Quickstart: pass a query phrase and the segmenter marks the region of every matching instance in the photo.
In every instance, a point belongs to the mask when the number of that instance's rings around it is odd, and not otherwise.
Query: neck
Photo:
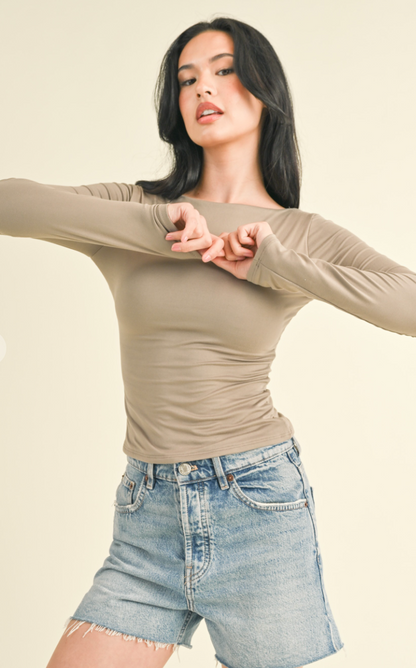
[[[204,158],[202,175],[198,184],[193,190],[186,194],[190,197],[224,203],[236,203],[247,204],[271,200],[264,186],[258,158],[258,136],[249,136],[237,141],[204,148]]]

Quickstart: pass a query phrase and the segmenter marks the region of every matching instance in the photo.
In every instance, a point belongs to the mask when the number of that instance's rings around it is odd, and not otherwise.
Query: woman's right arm
[[[178,232],[178,227],[171,221],[167,210],[168,204],[155,204],[151,205],[130,201],[133,186],[125,184],[96,184],[92,186],[54,186],[42,184],[26,179],[10,179],[0,180],[0,234],[16,237],[26,237],[45,240],[71,247],[92,257],[103,246],[186,259],[202,259],[197,250],[185,253],[177,253],[171,250],[171,245],[165,238],[167,232]]]
[[[67,192],[77,195],[94,196],[103,199],[119,201],[130,201],[133,194],[133,186],[129,184],[110,182],[108,183],[101,183],[77,186],[72,186],[56,185],[46,184],[50,187],[60,191]],[[49,239],[43,239],[45,240],[77,251],[91,257],[102,248],[102,245],[91,244],[65,240]]]

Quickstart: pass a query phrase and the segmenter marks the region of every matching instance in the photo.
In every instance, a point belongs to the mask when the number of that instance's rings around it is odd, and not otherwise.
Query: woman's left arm
[[[329,303],[342,310],[386,330],[409,336],[416,336],[416,273],[378,253],[349,231],[322,217],[318,214],[312,214],[308,232],[307,253],[299,253],[282,245],[275,234],[270,234],[262,240],[246,274],[246,280],[264,287],[297,291],[312,298]]]

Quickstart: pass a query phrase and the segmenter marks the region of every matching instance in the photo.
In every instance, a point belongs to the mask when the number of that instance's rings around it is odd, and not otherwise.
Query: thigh
[[[154,645],[148,645],[138,639],[128,642],[121,636],[112,637],[104,633],[85,633],[88,624],[77,626],[75,631],[69,635],[64,632],[46,668],[92,668],[121,668],[127,665],[139,665],[143,668],[162,668],[167,662],[175,649],[174,644],[164,648],[158,648]],[[67,630],[71,628],[70,624]]]
[[[314,501],[308,479],[296,445],[283,453],[252,466],[225,472],[229,487],[224,489],[214,482],[207,490],[213,533],[211,563],[204,576],[194,583],[195,610],[205,617],[208,631],[216,651],[216,658],[228,668],[295,668],[325,657],[341,649],[342,645],[329,604],[323,581],[322,562],[318,541]]]
[[[76,631],[81,650],[86,641],[107,643],[116,640],[121,652],[146,652],[147,645],[156,650],[156,655],[168,646],[192,648],[191,639],[203,617],[188,609],[184,589],[184,553],[183,536],[177,510],[175,485],[169,481],[161,480],[152,488],[146,487],[147,476],[139,461],[135,460],[137,464],[127,463],[121,480],[115,492],[113,538],[108,555],[94,576],[92,584],[71,616],[72,620],[80,620],[84,634]],[[68,641],[73,640],[75,633],[73,628],[68,635]],[[62,640],[66,653],[70,648],[70,644]],[[132,642],[136,639],[144,639],[144,643]]]

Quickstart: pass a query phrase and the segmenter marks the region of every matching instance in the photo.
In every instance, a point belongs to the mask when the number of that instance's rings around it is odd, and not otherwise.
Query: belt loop
[[[299,456],[301,452],[301,447],[297,439],[293,436],[292,439],[293,444],[298,454]]]
[[[148,462],[147,465],[147,472],[146,470],[147,480],[146,487],[149,489],[153,489],[154,485],[154,467],[153,463]]]
[[[214,466],[215,471],[218,479],[219,485],[221,489],[228,489],[229,487],[222,465],[220,456],[212,458],[212,459]]]

